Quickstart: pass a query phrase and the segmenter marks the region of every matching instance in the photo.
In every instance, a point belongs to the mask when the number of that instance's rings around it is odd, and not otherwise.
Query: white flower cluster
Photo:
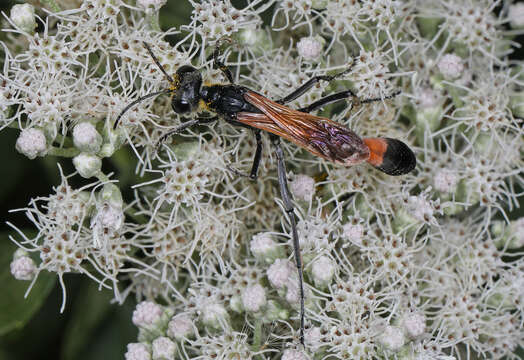
[[[513,211],[521,204],[524,181],[523,105],[524,65],[520,59],[508,60],[515,45],[505,25],[522,26],[521,6],[510,1],[441,0],[430,2],[411,0],[249,0],[243,8],[235,8],[230,1],[191,1],[191,19],[179,27],[160,32],[158,11],[166,1],[85,0],[78,9],[51,12],[41,21],[31,5],[15,5],[8,20],[11,32],[3,44],[4,67],[0,77],[0,128],[9,126],[21,130],[15,149],[31,159],[51,155],[70,158],[77,172],[64,176],[48,197],[33,198],[23,210],[39,232],[31,239],[16,229],[11,238],[19,245],[10,267],[15,279],[35,281],[43,269],[57,274],[61,282],[65,273],[81,273],[113,291],[118,302],[131,295],[139,301],[131,321],[139,328],[138,342],[129,344],[125,359],[392,359],[515,359],[524,320],[524,262],[520,250],[524,243],[524,220]],[[350,90],[355,94],[314,112],[349,127],[362,137],[397,137],[416,151],[418,167],[401,177],[388,176],[365,165],[341,168],[283,142],[303,261],[306,313],[305,348],[298,347],[300,294],[290,227],[280,196],[274,151],[264,133],[258,182],[254,183],[237,173],[249,173],[257,142],[251,132],[223,121],[188,129],[159,144],[164,133],[191,119],[172,113],[170,98],[163,93],[133,105],[113,128],[118,114],[139,97],[172,88],[143,45],[145,41],[169,75],[185,64],[200,70],[204,84],[226,81],[209,57],[217,40],[221,45],[221,61],[231,66],[234,81],[274,100],[282,99],[313,77],[345,72],[333,82],[322,81],[287,105],[296,110],[334,93]],[[106,172],[105,157],[117,161],[126,152],[136,171],[115,176]],[[79,177],[96,179],[82,187],[74,185]],[[187,117],[208,116],[205,111]]]

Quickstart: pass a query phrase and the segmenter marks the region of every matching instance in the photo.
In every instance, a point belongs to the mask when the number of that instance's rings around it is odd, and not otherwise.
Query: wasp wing
[[[238,112],[236,118],[237,122],[272,133],[290,141],[316,155],[333,162],[348,165],[353,165],[369,159],[369,148],[359,136],[352,131],[329,119],[298,111],[277,103],[253,91],[247,91],[244,95],[244,99],[263,113]]]

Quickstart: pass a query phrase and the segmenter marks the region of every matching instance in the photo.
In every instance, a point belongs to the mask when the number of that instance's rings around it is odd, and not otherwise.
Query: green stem
[[[262,319],[260,316],[256,319],[255,323],[254,330],[252,347],[253,351],[257,351],[260,349],[262,338]]]
[[[137,212],[136,210],[131,208],[128,208],[123,212],[137,222],[139,224],[145,224],[148,220],[145,216],[141,214],[137,214]]]
[[[159,11],[155,10],[148,12],[147,18],[148,16],[148,21],[150,25],[152,30],[160,32],[161,30],[159,23]]]
[[[96,176],[101,182],[108,182],[109,180],[109,178],[101,171],[100,170]]]
[[[57,4],[55,0],[44,0],[40,1],[45,5],[45,7],[52,11],[53,12],[60,12],[61,10],[60,6]]]
[[[80,150],[76,148],[61,148],[51,147],[49,151],[48,150],[48,155],[70,158],[74,157],[80,154]]]

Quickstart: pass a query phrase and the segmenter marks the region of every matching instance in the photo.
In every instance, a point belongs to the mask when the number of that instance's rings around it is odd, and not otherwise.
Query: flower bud
[[[421,336],[425,331],[425,317],[423,313],[416,312],[412,312],[404,315],[401,322],[404,329],[407,335],[411,338],[415,338]]]
[[[202,311],[201,320],[204,325],[212,327],[216,329],[220,328],[223,323],[228,319],[228,315],[226,309],[222,305],[218,304],[212,304],[205,306]]]
[[[322,38],[318,36],[313,37],[305,37],[301,38],[297,44],[297,48],[298,54],[306,60],[313,60],[319,57],[322,53],[323,42],[324,42]]]
[[[284,256],[284,251],[282,247],[271,238],[269,233],[260,233],[252,237],[253,238],[250,243],[250,249],[253,254],[256,258],[265,262],[269,264],[274,262],[278,258]]]
[[[520,3],[519,3],[514,4],[509,6],[508,16],[511,27],[515,29],[524,28],[524,4]]]
[[[141,301],[136,307],[134,311],[132,317],[132,323],[138,327],[145,328],[149,328],[154,326],[161,321],[164,312],[162,307],[153,302],[149,301]]]
[[[142,343],[129,343],[127,346],[127,351],[125,354],[125,360],[151,360],[151,356],[150,351],[147,345]]]
[[[26,129],[21,132],[16,142],[16,147],[17,151],[23,154],[29,158],[29,159],[33,159],[37,156],[44,156],[47,150],[46,138],[43,131],[35,128],[29,128],[31,129]]]
[[[464,66],[461,58],[454,54],[445,54],[441,59],[438,64],[439,70],[445,78],[451,80],[460,77],[464,69]]]
[[[189,337],[194,334],[194,324],[191,318],[187,315],[183,314],[178,314],[180,315],[173,316],[169,323],[167,332],[168,336],[174,339],[179,340]]]
[[[81,153],[74,158],[73,161],[75,168],[82,177],[86,178],[90,178],[98,174],[101,169],[102,163],[101,159],[97,156],[85,153]]]
[[[332,280],[335,273],[335,265],[332,259],[326,256],[321,256],[314,261],[312,266],[312,270],[311,270],[314,282],[317,287],[325,287],[330,284]]]
[[[392,351],[396,351],[400,350],[403,345],[404,345],[406,341],[404,333],[399,327],[387,325],[378,338],[379,343],[385,348]]]
[[[242,303],[245,310],[252,312],[257,312],[261,310],[264,305],[266,305],[266,293],[264,288],[259,284],[255,284],[257,285],[247,287],[242,294]]]
[[[15,279],[20,280],[32,280],[35,275],[37,270],[36,266],[34,262],[30,257],[26,256],[17,257],[15,252],[14,260],[11,262],[10,267],[11,273]]]
[[[314,189],[315,183],[314,179],[309,176],[299,174],[294,177],[292,182],[290,182],[290,189],[295,197],[298,199],[306,201],[310,200],[314,193]]]
[[[28,33],[33,33],[36,27],[36,21],[34,8],[32,5],[25,3],[27,4],[20,4],[14,5],[11,9],[10,14],[10,18],[17,27],[24,31]]]
[[[91,123],[87,122],[83,122],[76,125],[73,130],[73,139],[75,146],[83,152],[91,153],[95,153],[99,151],[102,143],[102,136],[98,133],[96,129]]]
[[[176,348],[175,344],[169,338],[165,337],[160,337],[155,339],[152,343],[153,360],[169,360],[174,359]]]

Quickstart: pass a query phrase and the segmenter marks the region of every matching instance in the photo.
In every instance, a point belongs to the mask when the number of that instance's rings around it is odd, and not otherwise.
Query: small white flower
[[[247,287],[242,294],[242,303],[244,307],[247,311],[254,312],[258,312],[266,303],[266,293],[264,288],[260,284],[256,284],[253,286]]]
[[[361,245],[364,231],[364,228],[362,224],[349,222],[343,226],[343,234],[345,238],[349,240],[349,241],[358,245]]]
[[[35,275],[37,270],[36,266],[34,262],[30,257],[26,256],[22,256],[14,259],[10,265],[11,274],[13,275],[15,279],[20,280],[32,280]]]
[[[335,265],[332,259],[326,256],[322,256],[315,260],[312,266],[312,273],[314,282],[318,286],[323,286],[329,284],[333,278],[335,271]]]
[[[381,345],[387,349],[393,351],[398,351],[405,343],[406,339],[403,331],[399,327],[393,326],[388,325],[379,336],[378,340]]]
[[[276,259],[276,261],[268,268],[267,273],[268,278],[270,282],[274,287],[278,289],[282,288],[287,285],[289,281],[293,271],[293,266],[289,260],[285,259]]]
[[[407,335],[411,338],[415,338],[421,336],[425,331],[425,317],[423,313],[419,312],[412,312],[404,315],[402,319],[402,325]]]
[[[410,196],[408,199],[408,206],[410,215],[416,219],[421,222],[426,222],[436,224],[436,220],[434,216],[434,203],[426,198],[429,191],[427,191],[416,196]]]
[[[307,60],[313,60],[317,58],[321,55],[322,51],[323,44],[320,37],[305,37],[301,38],[297,44],[297,48],[298,54]]]
[[[44,156],[47,151],[46,139],[43,131],[33,128],[29,128],[31,129],[26,129],[21,132],[16,142],[16,149],[21,153],[25,155],[30,159],[33,159],[37,156]]]
[[[184,314],[180,314],[173,317],[169,323],[167,333],[171,338],[178,340],[188,337],[194,333],[194,327],[195,329],[194,323],[189,316]]]
[[[446,79],[455,79],[461,76],[464,69],[463,61],[460,57],[454,54],[445,54],[440,60],[438,64],[439,70]]]
[[[82,153],[73,158],[73,163],[75,168],[82,177],[86,178],[90,178],[94,176],[99,173],[101,169],[102,163],[101,159],[97,156],[86,153]]]
[[[153,360],[170,360],[174,359],[176,348],[175,343],[166,337],[160,337],[155,339],[152,343]]]
[[[151,360],[151,355],[147,345],[142,343],[131,343],[127,345],[127,351],[125,354],[125,359],[128,360]]]
[[[132,322],[138,327],[146,328],[152,326],[160,320],[164,312],[161,306],[149,301],[143,301],[137,305],[133,313],[132,318]]]
[[[83,122],[76,125],[73,130],[73,139],[75,146],[83,152],[94,153],[98,152],[102,143],[102,139],[101,135],[97,132],[96,128],[89,122]]]
[[[440,169],[435,175],[434,179],[434,183],[435,189],[443,193],[448,193],[453,192],[456,188],[459,179],[456,174],[450,171],[445,169]]]
[[[315,183],[314,179],[309,176],[300,174],[295,176],[292,182],[290,182],[290,188],[294,196],[301,200],[307,201],[311,199],[314,193],[314,187]]]
[[[115,235],[115,232],[119,231],[122,227],[124,219],[124,215],[122,207],[114,206],[104,202],[98,208],[91,220],[91,227],[93,230],[93,239],[96,248],[100,248],[102,244],[102,240]]]
[[[281,360],[306,360],[309,358],[302,352],[297,350],[291,349],[287,349],[283,352]]]
[[[28,33],[32,33],[35,29],[36,25],[36,21],[34,7],[30,4],[20,4],[14,5],[11,9],[10,14],[10,18],[16,26],[18,26],[22,30]]]

